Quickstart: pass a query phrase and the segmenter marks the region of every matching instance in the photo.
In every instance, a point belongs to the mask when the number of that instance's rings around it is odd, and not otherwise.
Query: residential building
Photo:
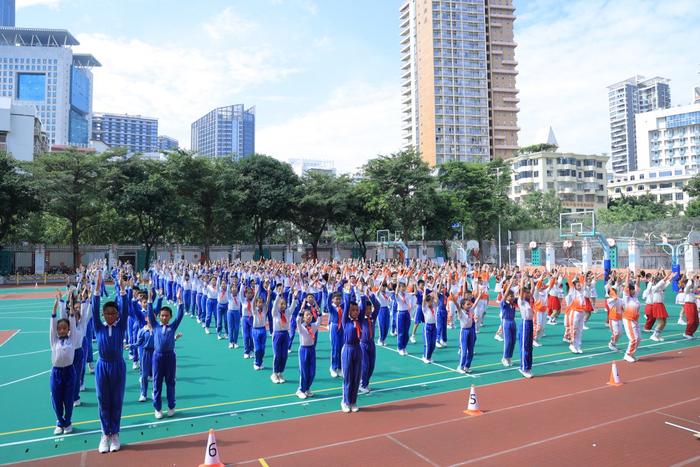
[[[15,27],[15,0],[0,0],[0,27]]]
[[[511,159],[512,166],[511,183],[509,197],[516,202],[521,202],[526,195],[535,191],[549,192],[553,190],[561,201],[563,212],[581,212],[586,210],[602,208],[607,206],[607,186],[606,165],[608,157],[604,155],[588,155],[550,151],[543,151],[533,153],[521,154]]]
[[[191,127],[191,149],[198,154],[213,157],[231,156],[237,159],[243,157],[251,155],[255,152],[255,107],[245,109],[244,105],[238,104],[214,109],[193,123]]]
[[[636,115],[636,143],[640,170],[647,169],[665,168],[700,169],[700,103],[658,110]]]
[[[42,132],[41,123],[36,114],[35,106],[13,102],[12,98],[0,97],[0,151],[8,153],[18,160],[31,161],[35,155],[48,152],[49,149],[46,134]]]
[[[700,169],[677,166],[676,167],[648,168],[622,174],[612,174],[608,184],[608,195],[610,199],[618,199],[622,197],[638,197],[649,194],[654,196],[656,200],[669,204],[674,204],[685,210],[691,198],[682,190],[691,178],[700,173]]]
[[[402,112],[402,142],[405,147],[413,147],[419,150],[424,160],[433,166],[452,160],[484,162],[496,158],[510,158],[518,148],[517,133],[518,91],[515,86],[516,64],[514,53],[517,44],[513,40],[514,7],[511,0],[408,0],[399,8],[401,47]]]
[[[300,177],[309,172],[316,172],[325,173],[331,175],[336,175],[336,170],[333,161],[327,160],[301,159],[290,159],[289,163],[296,174]]]
[[[158,151],[165,151],[176,150],[179,148],[179,144],[178,140],[172,137],[165,135],[158,135]]]
[[[635,134],[635,115],[646,112],[670,107],[671,103],[669,80],[659,77],[648,79],[638,75],[607,87],[608,93],[611,143],[611,161],[613,173],[624,173],[638,169],[636,141]]]
[[[137,153],[158,151],[158,120],[154,118],[144,117],[140,115],[117,114],[111,113],[94,113],[92,121],[92,131],[93,139],[101,142],[113,148],[126,148],[128,154]]]
[[[80,44],[67,30],[31,28],[0,27],[0,96],[13,98],[19,104],[30,104],[36,106],[39,119],[51,145],[63,145],[86,146],[91,139],[93,78],[90,69],[101,65],[92,55],[73,53],[72,47]]]
[[[694,87],[693,92],[693,103],[700,103],[700,86],[696,86],[698,87]]]

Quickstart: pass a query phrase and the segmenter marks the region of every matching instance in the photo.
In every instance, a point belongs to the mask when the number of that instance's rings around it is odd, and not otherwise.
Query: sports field
[[[287,384],[272,384],[269,377],[272,358],[269,338],[264,371],[253,371],[252,360],[243,360],[242,349],[228,349],[224,341],[217,341],[214,333],[206,336],[194,319],[185,318],[179,330],[185,335],[177,344],[177,412],[174,418],[155,420],[151,402],[138,403],[138,370],[132,370],[128,361],[126,391],[120,436],[125,451],[99,456],[96,451],[100,429],[92,375],[86,375],[86,390],[81,396],[83,405],[75,409],[73,416],[74,433],[57,437],[52,436],[55,421],[49,394],[50,351],[48,344],[48,324],[52,301],[48,296],[55,288],[0,288],[0,412],[0,461],[7,464],[90,451],[74,459],[99,458],[99,465],[144,465],[148,456],[138,461],[129,457],[129,451],[144,451],[135,444],[166,439],[168,449],[182,449],[195,453],[175,457],[168,465],[191,465],[190,457],[203,459],[207,430],[251,426],[333,412],[337,423],[347,423],[354,439],[363,435],[350,427],[379,415],[376,410],[362,407],[395,407],[407,419],[418,417],[414,422],[421,423],[428,399],[415,399],[457,391],[450,398],[452,406],[439,408],[462,420],[469,385],[484,386],[480,398],[488,401],[487,414],[473,423],[480,423],[492,416],[488,412],[512,405],[510,395],[535,400],[548,390],[529,393],[527,386],[546,388],[548,381],[553,389],[562,374],[572,378],[603,374],[593,387],[600,387],[607,379],[605,367],[594,366],[617,360],[622,376],[663,364],[665,357],[643,358],[652,354],[696,356],[700,341],[683,339],[681,326],[676,323],[680,306],[673,304],[672,292],[667,293],[667,306],[670,316],[664,342],[651,342],[645,333],[638,355],[642,359],[634,364],[622,362],[622,352],[608,351],[609,329],[604,325],[604,312],[594,314],[584,335],[582,355],[571,354],[562,340],[563,324],[547,327],[542,347],[534,349],[534,380],[525,382],[517,370],[517,348],[512,369],[501,367],[502,343],[492,339],[498,324],[498,309],[489,306],[486,323],[477,340],[472,375],[461,375],[455,371],[458,362],[456,330],[449,330],[448,348],[436,349],[433,364],[427,365],[420,361],[422,341],[409,345],[409,357],[400,357],[395,350],[395,337],[388,337],[388,348],[377,347],[377,366],[371,382],[372,394],[359,396],[360,414],[339,414],[342,380],[331,378],[328,372],[329,350],[327,334],[320,335],[317,352],[317,375],[312,388],[315,397],[302,401],[296,397],[298,366],[296,351],[291,353],[285,373]],[[222,432],[219,444],[223,462],[233,463],[264,458],[276,449],[274,439],[263,430],[292,428],[297,421],[263,426],[258,439],[249,439],[246,430]],[[497,399],[488,396],[495,383],[503,383],[518,379],[517,388]],[[699,367],[681,366],[674,375],[684,372],[698,383]],[[308,436],[323,437],[327,425],[319,420],[316,430]],[[293,459],[281,457],[269,459],[269,466],[279,463],[294,464]],[[604,388],[610,391],[630,391],[635,382],[620,388]],[[654,378],[663,378],[663,368],[654,367]],[[622,348],[628,343],[623,334],[618,345]],[[651,376],[639,376],[640,384]],[[679,390],[688,385],[676,381]],[[250,454],[253,446],[260,451]],[[700,422],[690,428],[700,429]]]

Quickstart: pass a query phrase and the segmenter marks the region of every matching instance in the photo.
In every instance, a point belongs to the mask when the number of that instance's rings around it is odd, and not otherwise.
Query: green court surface
[[[298,363],[296,350],[290,354],[286,371],[287,384],[274,384],[269,380],[272,360],[271,341],[268,337],[264,371],[253,371],[252,360],[243,360],[242,349],[227,349],[227,341],[217,341],[215,334],[205,335],[195,320],[185,317],[179,330],[185,335],[177,343],[177,413],[173,418],[155,419],[151,402],[137,403],[139,393],[138,370],[131,370],[131,362],[127,360],[127,382],[122,421],[121,441],[125,444],[195,433],[204,433],[210,428],[219,429],[338,411],[342,390],[342,381],[329,376],[329,345],[327,333],[320,333],[317,351],[317,375],[312,387],[315,397],[302,401],[295,396],[298,382]],[[93,375],[86,374],[86,390],[82,395],[82,405],[73,411],[74,434],[56,437],[52,435],[55,421],[49,394],[50,351],[48,343],[48,327],[52,301],[48,299],[25,299],[21,300],[0,300],[0,330],[21,330],[0,347],[0,463],[6,463],[30,460],[97,448],[100,430]],[[377,347],[377,365],[371,382],[372,394],[359,396],[360,407],[456,390],[465,390],[465,407],[470,384],[479,386],[522,378],[517,369],[518,350],[516,345],[513,368],[503,368],[501,364],[502,343],[492,339],[498,324],[498,311],[490,306],[486,319],[486,325],[478,336],[471,376],[455,372],[458,361],[457,330],[449,330],[448,347],[435,351],[433,364],[427,365],[420,361],[423,345],[419,334],[417,343],[408,345],[409,357],[400,357],[395,350],[396,337],[389,337],[387,348]],[[547,326],[543,346],[534,350],[534,376],[622,359],[622,352],[612,352],[607,349],[610,333],[604,322],[604,311],[593,315],[583,339],[584,355],[573,355],[562,341],[563,325]],[[699,345],[699,340],[687,340],[682,337],[684,328],[676,323],[680,306],[674,304],[669,292],[667,304],[670,316],[663,343],[649,341],[645,332],[638,356]],[[624,348],[628,342],[623,333],[618,346]],[[624,361],[620,371],[624,379]],[[14,292],[33,292],[25,289]]]

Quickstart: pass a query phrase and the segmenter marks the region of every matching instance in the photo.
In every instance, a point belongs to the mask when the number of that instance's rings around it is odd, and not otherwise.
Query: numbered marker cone
[[[471,416],[476,416],[484,413],[479,409],[479,405],[476,392],[474,384],[472,385],[470,391],[467,410],[463,412]]]
[[[613,386],[619,386],[623,385],[623,384],[620,379],[616,364],[615,362],[612,362],[610,377],[609,382],[606,384]]]
[[[213,428],[209,430],[207,445],[205,452],[205,459],[203,464],[200,464],[200,467],[214,466],[219,467],[224,467],[224,465],[220,460],[218,449],[215,436]]]

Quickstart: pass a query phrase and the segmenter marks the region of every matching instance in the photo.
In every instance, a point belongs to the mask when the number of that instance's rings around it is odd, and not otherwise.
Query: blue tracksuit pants
[[[148,383],[149,379],[153,380],[153,373],[152,369],[153,363],[153,358],[154,348],[147,349],[142,347],[140,354],[140,383],[141,395],[147,398],[148,390]]]
[[[530,371],[532,367],[533,331],[533,320],[522,320],[519,332],[521,362],[520,369],[524,371]]]
[[[217,325],[216,327],[217,335],[221,335],[223,330],[224,333],[228,333],[227,313],[228,303],[218,303],[216,310],[216,317]]]
[[[447,310],[444,308],[439,308],[436,315],[437,340],[443,343],[447,343]]]
[[[409,333],[411,321],[410,313],[407,311],[399,311],[397,314],[397,331],[398,335],[397,340],[397,346],[398,350],[405,350],[409,339]]]
[[[184,311],[189,314],[192,310],[192,290],[184,290],[183,293]]]
[[[170,351],[162,352],[154,351],[153,358],[153,405],[156,410],[160,411],[162,408],[162,385],[165,380],[168,409],[175,409],[176,356],[174,351]]]
[[[75,350],[73,365],[75,374],[75,380],[73,396],[73,401],[80,400],[80,389],[81,383],[80,383],[84,370],[85,359],[82,347]]]
[[[98,359],[95,371],[96,388],[100,419],[103,433],[107,435],[111,435],[119,433],[121,416],[123,404],[125,385],[126,366],[123,358],[113,360],[109,360]]]
[[[266,341],[267,335],[265,327],[257,327],[253,328],[252,337],[253,337],[255,356],[255,365],[259,366],[263,366],[263,361],[265,350]]]
[[[343,402],[347,405],[352,405],[357,403],[357,399],[361,376],[362,366],[362,352],[359,345],[344,345],[342,348],[342,358],[343,388]]]
[[[241,318],[241,314],[240,310],[227,310],[226,318],[228,329],[229,343],[233,343],[237,344],[239,334]]]
[[[300,384],[299,389],[303,392],[309,391],[315,377],[316,369],[316,355],[315,346],[311,345],[309,346],[300,346],[299,349]]]
[[[504,345],[503,358],[510,359],[512,358],[516,341],[516,324],[514,320],[510,320],[502,319],[503,334],[504,340]]]
[[[53,366],[50,377],[50,387],[52,399],[52,403],[56,416],[58,427],[66,427],[72,424],[72,417],[74,397],[74,386],[76,383],[76,375],[73,365],[60,368]]]
[[[216,315],[217,299],[211,299],[207,298],[205,304],[206,309],[205,324],[206,328],[210,328],[209,327],[211,323],[212,317],[216,320]]]
[[[283,373],[286,367],[289,345],[289,334],[288,330],[283,330],[279,331],[275,331],[273,335],[273,373]]]
[[[330,351],[331,361],[331,370],[339,371],[341,367],[341,356],[343,344],[343,331],[342,326],[338,329],[337,323],[329,323],[329,334],[331,347]]]
[[[388,334],[390,323],[390,315],[388,307],[381,307],[378,313],[379,335],[379,339],[381,342],[385,342]]]
[[[431,359],[436,346],[437,328],[435,323],[426,323],[424,327],[424,352],[423,354],[426,359]]]
[[[460,368],[470,368],[474,354],[474,348],[476,340],[476,330],[474,325],[469,328],[461,328],[460,333]]]
[[[372,375],[374,371],[376,359],[376,348],[373,340],[368,340],[366,341],[361,341],[360,346],[362,354],[362,365],[360,385],[362,387],[368,387]]]
[[[252,354],[254,349],[253,336],[253,326],[252,328],[253,320],[253,316],[244,316],[242,319],[242,329],[244,349],[244,354]]]

